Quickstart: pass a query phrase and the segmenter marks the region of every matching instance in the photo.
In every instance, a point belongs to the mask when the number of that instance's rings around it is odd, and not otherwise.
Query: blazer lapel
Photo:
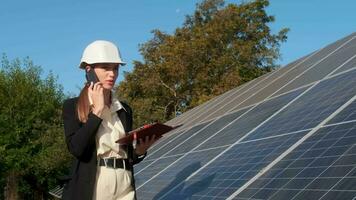
[[[124,128],[126,135],[129,131],[128,118],[126,111],[123,109],[121,109],[117,111],[118,116],[121,121],[122,124]]]

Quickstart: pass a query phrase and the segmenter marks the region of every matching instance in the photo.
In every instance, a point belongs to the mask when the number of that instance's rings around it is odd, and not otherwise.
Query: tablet
[[[154,123],[148,124],[136,129],[131,131],[124,137],[116,141],[116,143],[123,144],[132,144],[134,139],[134,133],[136,133],[136,141],[139,142],[139,139],[143,138],[142,139],[144,140],[146,136],[152,137],[151,136],[155,135],[155,138],[160,138],[163,134],[167,133],[172,130],[181,126],[182,125],[176,126],[170,126],[157,122]]]

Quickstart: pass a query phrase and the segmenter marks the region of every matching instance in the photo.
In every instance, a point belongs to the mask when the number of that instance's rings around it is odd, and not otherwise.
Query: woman
[[[132,112],[129,106],[117,100],[112,91],[117,78],[120,65],[125,65],[120,56],[118,48],[111,42],[99,40],[89,44],[84,51],[81,61],[80,68],[85,70],[89,74],[92,69],[97,79],[97,83],[91,82],[86,84],[78,97],[72,98],[65,101],[63,107],[63,115],[66,144],[71,154],[76,156],[71,169],[71,174],[68,183],[65,185],[62,198],[65,199],[94,199],[98,200],[119,199],[135,199],[135,189],[133,173],[133,165],[141,161],[146,155],[147,149],[155,142],[155,138],[141,140],[135,149],[130,145],[119,145],[114,142],[132,129]]]

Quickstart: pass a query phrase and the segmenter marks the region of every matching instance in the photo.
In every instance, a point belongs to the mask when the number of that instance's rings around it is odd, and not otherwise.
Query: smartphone
[[[95,83],[99,82],[98,77],[97,77],[95,72],[94,69],[90,68],[92,69],[88,69],[90,70],[86,72],[86,76],[87,84],[90,84],[92,81],[94,85]]]

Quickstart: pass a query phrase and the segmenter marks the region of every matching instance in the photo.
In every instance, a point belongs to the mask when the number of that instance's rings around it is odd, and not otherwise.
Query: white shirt
[[[127,152],[126,148],[122,148],[118,143],[115,143],[118,139],[125,136],[124,128],[117,114],[117,111],[124,108],[117,98],[113,97],[115,95],[112,95],[112,102],[110,108],[105,105],[101,118],[103,119],[99,128],[97,132],[96,137],[97,156],[102,158],[109,157],[123,158],[127,158]]]

